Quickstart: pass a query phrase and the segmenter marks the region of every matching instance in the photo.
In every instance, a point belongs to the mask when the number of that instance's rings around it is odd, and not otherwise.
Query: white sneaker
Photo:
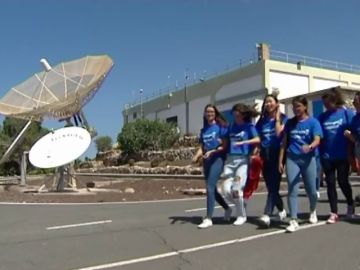
[[[225,210],[224,216],[224,220],[228,222],[230,221],[232,213],[232,210],[230,206],[229,208]]]
[[[287,215],[287,213],[285,209],[282,210],[282,211],[278,213],[280,221],[284,221],[286,219]]]
[[[259,219],[259,220],[261,223],[263,225],[267,227],[269,227],[271,222],[270,217],[267,215],[262,215]]]
[[[286,231],[291,232],[295,232],[299,227],[299,225],[297,221],[293,219],[291,221],[290,219],[289,225],[286,229]]]
[[[317,198],[320,199],[320,193],[321,192],[317,191]]]
[[[310,213],[309,222],[312,224],[316,224],[318,221],[316,210]]]
[[[245,217],[240,216],[238,217],[237,218],[233,224],[233,225],[238,226],[243,225],[247,220],[247,218]]]
[[[202,222],[202,223],[198,225],[199,230],[200,229],[203,229],[213,226],[213,223],[211,219],[207,218],[205,218]]]

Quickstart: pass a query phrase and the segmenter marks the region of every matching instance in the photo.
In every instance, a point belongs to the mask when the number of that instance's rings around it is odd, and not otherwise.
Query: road
[[[205,202],[204,198],[178,201],[78,205],[53,205],[1,204],[0,235],[0,269],[52,270],[63,269],[85,270],[106,269],[146,270],[191,269],[266,269],[322,269],[327,270],[350,269],[360,269],[359,242],[360,220],[344,221],[334,225],[326,225],[324,221],[328,214],[329,208],[324,191],[318,205],[319,224],[309,226],[306,214],[302,214],[301,230],[291,234],[284,232],[285,224],[276,221],[270,229],[259,228],[256,219],[262,212],[265,200],[265,194],[256,194],[249,203],[248,212],[249,222],[239,228],[222,222],[222,209],[216,209],[215,225],[211,228],[202,231],[196,227],[204,213]],[[306,196],[300,196],[300,210],[308,213],[308,202]],[[340,211],[345,212],[346,205],[341,200]],[[355,188],[355,193],[360,192],[360,188]]]

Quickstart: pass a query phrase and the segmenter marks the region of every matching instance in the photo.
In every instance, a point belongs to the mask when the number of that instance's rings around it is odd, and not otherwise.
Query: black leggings
[[[339,186],[345,197],[348,205],[351,206],[354,204],[351,186],[349,182],[349,173],[350,165],[347,160],[332,160],[322,159],[322,167],[325,174],[325,180],[327,184],[327,192],[331,210],[332,213],[338,213],[337,203],[338,197],[337,199],[336,182],[336,175],[338,182]]]

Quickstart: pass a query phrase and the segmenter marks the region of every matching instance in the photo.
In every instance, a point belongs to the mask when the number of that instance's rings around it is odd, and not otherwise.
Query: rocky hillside
[[[202,172],[201,164],[192,164],[191,162],[192,158],[195,153],[198,146],[198,137],[193,136],[191,137],[181,137],[172,149],[161,151],[142,151],[133,155],[129,156],[122,153],[121,150],[113,150],[101,153],[98,154],[95,161],[91,161],[83,162],[79,167],[78,172],[118,173],[121,174],[151,174],[196,175],[200,175]]]

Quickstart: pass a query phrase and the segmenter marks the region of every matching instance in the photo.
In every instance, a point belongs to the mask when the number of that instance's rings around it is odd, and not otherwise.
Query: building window
[[[171,123],[177,125],[178,123],[178,117],[176,116],[172,116],[174,117],[170,117],[166,119],[167,124],[168,123]]]
[[[133,119],[136,120],[137,118],[137,112],[134,112],[133,115]]]

